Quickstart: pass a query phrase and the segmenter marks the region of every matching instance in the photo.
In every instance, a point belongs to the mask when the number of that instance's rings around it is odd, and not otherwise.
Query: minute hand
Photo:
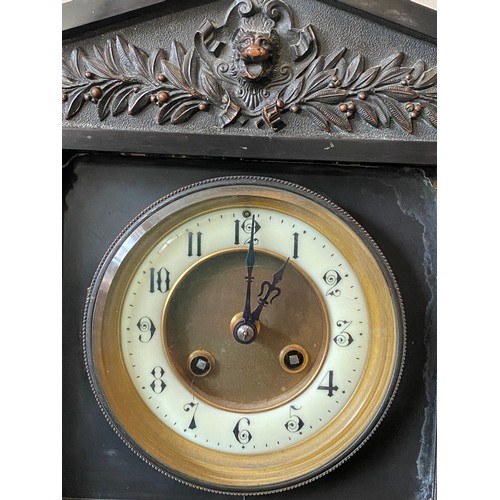
[[[259,304],[254,310],[251,314],[251,321],[256,322],[259,318],[262,311],[264,307],[273,302],[281,293],[281,289],[277,285],[282,279],[285,270],[289,260],[288,257],[284,264],[280,268],[273,276],[272,282],[266,281],[262,282],[260,291],[259,296]],[[268,289],[267,290],[264,296],[264,289]]]
[[[253,216],[252,221],[251,232],[249,246],[246,259],[247,270],[247,274],[246,278],[247,284],[245,305],[243,315],[243,319],[248,323],[251,319],[251,303],[250,305],[251,288],[253,280],[254,279],[252,275],[255,261],[254,242],[255,224],[255,216]]]

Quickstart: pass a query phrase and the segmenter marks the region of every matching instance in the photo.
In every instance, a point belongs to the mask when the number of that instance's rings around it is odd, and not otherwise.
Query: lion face
[[[276,46],[270,35],[247,31],[241,31],[235,42],[236,66],[238,76],[252,82],[260,80],[267,77],[272,73],[274,66],[274,60],[276,52]]]

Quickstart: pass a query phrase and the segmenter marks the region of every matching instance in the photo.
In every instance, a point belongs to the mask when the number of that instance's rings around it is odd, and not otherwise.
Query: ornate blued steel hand
[[[251,291],[252,283],[254,279],[252,275],[255,262],[254,242],[255,226],[255,216],[253,216],[252,221],[250,239],[249,246],[246,258],[247,271],[247,275],[245,278],[247,285],[245,305],[243,313],[243,319],[247,322],[251,322]]]
[[[251,314],[250,319],[254,324],[258,321],[263,308],[272,303],[281,293],[281,289],[276,285],[282,280],[284,272],[289,261],[288,257],[284,264],[280,268],[273,276],[272,282],[266,281],[262,282],[259,297],[261,297],[259,300],[259,304],[254,310]]]
[[[271,282],[266,280],[261,283],[261,287],[259,295],[259,304],[252,312],[251,307],[251,295],[253,278],[253,270],[255,263],[254,238],[256,227],[255,217],[253,215],[248,249],[246,258],[247,274],[245,278],[247,285],[245,303],[242,318],[234,327],[233,332],[233,336],[239,343],[248,344],[255,340],[259,329],[259,325],[258,321],[263,308],[270,304],[281,294],[281,290],[277,285],[282,280],[289,258],[284,263],[274,274]]]
[[[254,239],[256,222],[255,221],[255,216],[253,216],[248,250],[246,258],[247,274],[245,278],[247,283],[245,304],[243,312],[243,318],[234,326],[233,335],[236,341],[243,344],[248,344],[254,341],[258,332],[257,326],[251,318],[251,297],[252,283],[254,279],[252,275],[255,262]]]

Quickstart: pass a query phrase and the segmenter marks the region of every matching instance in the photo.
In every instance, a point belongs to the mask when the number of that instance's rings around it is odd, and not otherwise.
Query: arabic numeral
[[[202,233],[198,231],[196,234],[196,256],[199,256],[198,257],[202,255],[201,248],[202,237]],[[188,232],[188,251],[187,255],[190,257],[193,256],[193,236],[194,236],[192,232]]]
[[[347,330],[353,322],[351,321],[343,320],[339,320],[336,324],[340,329],[341,327],[341,332],[334,337],[333,340],[339,347],[346,347],[353,343],[354,339],[352,336]]]
[[[234,243],[235,245],[239,245],[240,243],[240,219],[239,221],[238,219],[234,221],[234,226],[235,234]]]
[[[244,215],[249,217],[242,222],[238,219],[234,221],[234,244],[238,246],[241,242],[246,245],[249,244],[250,240],[249,238],[245,239],[247,235],[251,235],[252,223],[252,218],[248,216],[249,212],[245,212]],[[255,234],[262,228],[257,221],[255,221],[254,230],[254,243],[258,245],[259,239],[255,238]],[[241,241],[241,231],[243,231],[243,236],[244,242]]]
[[[327,296],[333,296],[338,297],[341,293],[337,287],[340,282],[342,278],[338,272],[334,270],[328,270],[322,278],[323,280],[329,287],[326,293]]]
[[[239,420],[233,430],[233,433],[237,441],[241,444],[246,445],[251,441],[253,436],[250,432],[247,427],[250,426],[250,420],[245,417]]]
[[[191,430],[193,430],[197,427],[195,419],[196,414],[199,404],[199,403],[190,402],[185,405],[184,406],[184,410],[192,415],[189,426],[187,427]]]
[[[154,378],[150,385],[150,386],[154,393],[158,394],[162,393],[165,388],[166,388],[166,384],[163,378],[165,371],[161,366],[155,366],[151,372],[151,374]]]
[[[325,376],[322,380],[320,385],[316,388],[320,390],[328,391],[327,392],[328,397],[332,397],[334,393],[338,390],[338,386],[333,384],[333,370],[329,370]]]
[[[138,321],[137,326],[141,333],[139,337],[140,342],[145,343],[151,341],[156,330],[155,325],[149,317],[144,316]]]
[[[301,407],[297,407],[292,405],[290,408],[290,419],[285,423],[285,427],[289,432],[294,433],[298,432],[303,428],[304,424],[303,420],[297,415],[293,413],[301,409]]]
[[[293,233],[294,244],[293,245],[293,258],[296,259],[299,257],[298,253],[299,235],[296,231],[295,233]]]
[[[150,293],[155,293],[153,292],[158,291],[162,293],[166,293],[170,288],[170,274],[168,270],[163,267],[156,271],[152,266],[150,269]]]

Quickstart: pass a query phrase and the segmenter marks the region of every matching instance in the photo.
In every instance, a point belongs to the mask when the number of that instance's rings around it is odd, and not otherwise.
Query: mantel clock
[[[157,1],[74,0],[63,3],[62,119],[64,164],[63,175],[63,498],[170,499],[206,500],[231,495],[262,495],[289,500],[340,498],[382,500],[389,498],[430,499],[435,494],[436,382],[436,188],[437,79],[434,11],[410,0],[387,0],[368,6],[362,0],[209,0]]]

